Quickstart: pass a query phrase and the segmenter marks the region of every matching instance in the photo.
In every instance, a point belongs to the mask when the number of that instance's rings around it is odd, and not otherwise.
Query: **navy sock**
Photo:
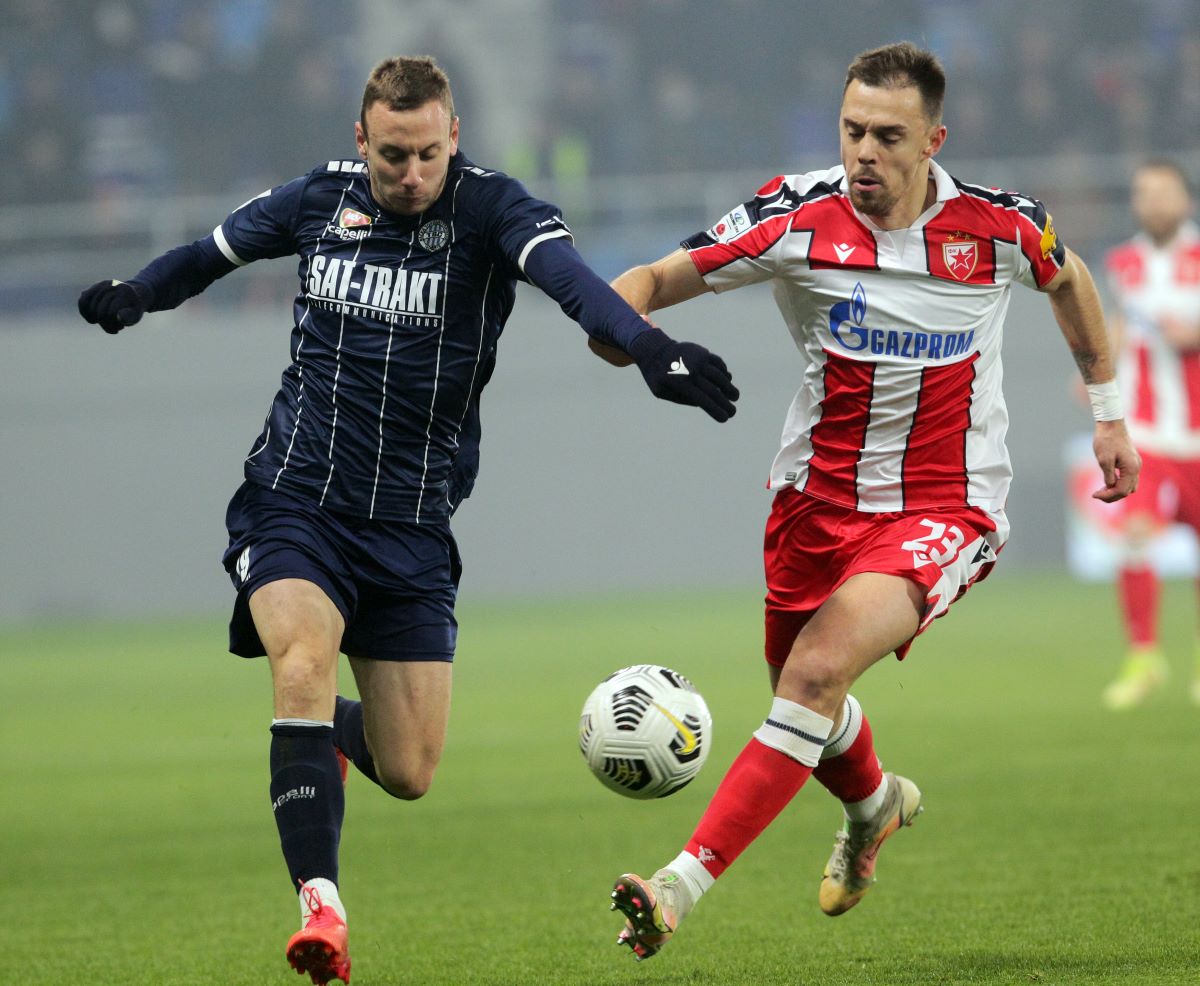
[[[373,759],[367,747],[361,702],[351,700],[338,695],[336,699],[333,733],[333,743],[364,775],[376,784],[380,783],[377,776]]]
[[[283,720],[272,723],[270,796],[283,852],[295,892],[300,883],[315,878],[329,879],[336,884],[338,880],[338,848],[344,812],[344,791],[332,740],[333,729],[326,724],[304,720]]]

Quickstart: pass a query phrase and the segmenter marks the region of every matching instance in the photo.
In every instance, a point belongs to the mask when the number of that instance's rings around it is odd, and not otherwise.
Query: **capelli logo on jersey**
[[[876,356],[892,356],[916,360],[949,359],[967,352],[973,343],[973,330],[962,332],[930,332],[915,330],[869,328],[864,324],[868,309],[866,292],[860,281],[855,286],[851,298],[831,306],[829,317],[830,332],[835,342],[848,352],[867,353]]]
[[[325,228],[325,233],[343,240],[362,240],[370,235],[373,218],[353,208],[345,207],[341,212],[336,223],[330,222]]]

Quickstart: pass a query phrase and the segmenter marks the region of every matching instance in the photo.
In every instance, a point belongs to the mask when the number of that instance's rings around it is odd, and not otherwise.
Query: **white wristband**
[[[1124,415],[1122,404],[1116,381],[1112,380],[1105,383],[1088,385],[1086,388],[1095,421],[1109,421],[1121,419]]]

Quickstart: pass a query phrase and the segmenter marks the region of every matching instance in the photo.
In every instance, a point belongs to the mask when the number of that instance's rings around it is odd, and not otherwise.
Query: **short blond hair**
[[[394,112],[415,109],[432,100],[441,102],[451,120],[455,118],[453,98],[448,77],[432,56],[395,56],[382,61],[372,71],[365,86],[360,113],[360,123],[366,132],[366,111],[377,102],[382,102]]]

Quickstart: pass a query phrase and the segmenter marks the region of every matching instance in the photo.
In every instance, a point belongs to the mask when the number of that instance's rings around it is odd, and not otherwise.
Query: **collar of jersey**
[[[930,172],[934,179],[936,194],[935,201],[915,219],[907,229],[923,228],[941,209],[943,203],[960,195],[959,191],[950,175],[934,160],[930,158]],[[839,166],[837,170],[841,171],[841,176],[838,182],[838,190],[843,195],[857,218],[871,231],[899,233],[899,230],[886,231],[876,225],[870,218],[856,209],[849,199],[844,166]]]

